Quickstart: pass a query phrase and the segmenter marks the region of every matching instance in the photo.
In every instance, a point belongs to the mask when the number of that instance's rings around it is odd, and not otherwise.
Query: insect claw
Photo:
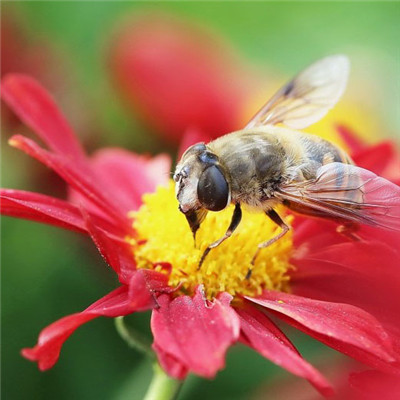
[[[206,257],[207,256],[211,249],[209,246],[203,253],[201,258],[199,262],[199,264],[197,270],[201,270],[200,269]]]
[[[245,277],[245,280],[249,280],[252,274],[252,268],[249,268]],[[252,263],[253,265],[253,262]]]

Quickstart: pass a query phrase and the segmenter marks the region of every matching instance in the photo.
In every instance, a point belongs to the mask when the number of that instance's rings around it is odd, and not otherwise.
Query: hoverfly
[[[320,120],[338,101],[346,86],[350,67],[348,58],[343,55],[333,55],[318,61],[301,72],[274,95],[250,121],[244,129],[222,136],[207,144],[199,143],[188,148],[177,165],[174,176],[179,209],[186,217],[194,237],[208,211],[218,212],[233,202],[235,206],[231,222],[224,236],[207,247],[199,261],[199,268],[209,252],[231,236],[241,221],[241,204],[247,205],[264,212],[282,229],[279,234],[259,244],[252,260],[253,265],[260,250],[280,239],[290,228],[273,208],[280,203],[295,212],[315,217],[335,219],[341,226],[342,231],[363,224],[400,231],[400,187],[362,168],[355,166],[349,155],[333,144],[317,136],[298,131]]]

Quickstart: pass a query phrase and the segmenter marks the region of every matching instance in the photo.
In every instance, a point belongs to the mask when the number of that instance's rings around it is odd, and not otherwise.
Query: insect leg
[[[290,230],[290,226],[285,223],[278,214],[277,212],[272,209],[267,211],[266,212],[267,216],[274,222],[282,228],[282,231],[278,234],[272,238],[267,241],[263,242],[258,245],[258,248],[251,262],[252,265],[254,265],[256,259],[261,249],[265,248],[269,246],[281,238]],[[251,271],[250,269],[246,277],[248,279],[251,275]]]
[[[199,263],[198,269],[200,269],[206,257],[213,248],[215,248],[232,235],[232,234],[240,223],[242,217],[242,213],[241,208],[239,203],[236,203],[234,211],[232,217],[231,222],[224,236],[222,237],[218,240],[212,243],[207,247],[203,253]]]

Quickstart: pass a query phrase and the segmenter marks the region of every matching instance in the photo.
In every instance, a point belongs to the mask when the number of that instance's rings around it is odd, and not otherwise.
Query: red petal
[[[105,261],[118,273],[120,282],[127,285],[133,272],[136,270],[136,265],[131,245],[126,240],[122,232],[118,235],[114,235],[109,231],[102,229],[96,222],[92,215],[83,210],[81,211],[85,219],[86,227],[92,239]]]
[[[118,206],[118,199],[109,194],[107,188],[99,187],[94,175],[88,171],[80,169],[80,166],[73,163],[69,160],[60,155],[48,152],[40,147],[33,141],[20,135],[15,135],[10,140],[10,144],[28,154],[52,169],[76,190],[78,191],[103,211],[103,215],[111,218],[111,222],[117,220],[120,226],[130,230],[128,220],[125,215],[120,210]]]
[[[338,127],[337,125],[337,130],[341,137],[349,148],[352,155],[357,153],[360,151],[364,150],[367,146],[367,144],[353,131],[348,127],[347,126],[339,125]]]
[[[58,360],[61,348],[63,344],[76,329],[83,324],[99,316],[114,317],[127,315],[137,310],[132,305],[128,293],[128,286],[122,286],[115,290],[93,304],[81,313],[74,314],[64,317],[48,326],[40,333],[37,345],[32,348],[26,348],[22,350],[22,355],[32,361],[37,361],[40,370],[46,370],[52,367]],[[148,308],[151,308],[152,304],[148,304]]]
[[[398,265],[399,256],[395,249],[380,243],[344,243],[307,255],[302,259],[295,260],[296,269],[291,276],[291,288],[294,294],[325,301],[346,303],[351,304],[379,317],[379,321],[383,323],[385,330],[389,333],[395,349],[397,348],[397,359],[400,360],[400,332],[395,329],[398,325],[398,317],[400,313],[400,299],[398,295],[400,288],[400,277]],[[375,364],[374,366],[381,369],[388,370],[387,366]]]
[[[174,299],[167,295],[162,295],[157,299],[161,308],[153,310],[151,325],[154,337],[155,351],[162,350],[161,359],[167,354],[181,363],[189,370],[199,375],[210,378],[214,376],[218,370],[225,366],[225,354],[230,345],[237,340],[239,333],[239,318],[230,306],[231,296],[223,293],[220,298],[215,300],[211,303],[204,298],[201,288],[198,288],[193,298],[186,296],[181,296]]]
[[[112,225],[98,216],[86,212],[67,202],[51,197],[35,193],[13,190],[4,189],[0,191],[1,207],[0,212],[5,215],[33,220],[39,222],[50,224],[84,233],[89,233],[105,260],[119,275],[121,283],[128,284],[131,274],[136,268],[131,247],[125,238],[125,232]]]
[[[143,307],[148,310],[148,304],[152,304],[154,308],[158,308],[159,304],[157,300],[157,294],[170,292],[174,290],[168,286],[168,276],[162,273],[152,270],[138,269],[132,276],[130,284],[129,296],[131,300],[131,303],[138,311]],[[170,376],[179,379],[184,379],[186,376],[188,371],[185,366],[171,355],[166,353],[154,343],[153,348],[157,353],[160,364],[165,371],[167,371]]]
[[[356,241],[351,241],[342,235],[337,233],[337,224],[333,221],[296,216],[294,223],[294,247],[296,248],[295,257],[301,259],[318,252],[322,249],[330,249],[333,245],[337,245],[346,243],[350,243],[349,247],[356,246]],[[390,231],[374,227],[364,225],[357,231],[357,235],[361,237],[362,241],[370,246],[369,253],[374,252],[374,245],[376,243],[384,243],[396,250],[398,249],[398,244],[400,240],[400,231]],[[351,251],[345,255],[351,257],[352,253]],[[336,259],[340,258],[340,254],[336,254]],[[376,255],[379,251],[375,251]]]
[[[159,363],[163,369],[167,372],[170,377],[177,379],[185,379],[188,373],[188,369],[184,365],[171,355],[166,353],[157,345],[153,343],[153,349],[157,354]]]
[[[238,127],[243,98],[243,91],[239,84],[244,81],[240,79],[237,60],[232,58],[225,47],[219,43],[219,39],[191,25],[164,15],[137,18],[129,23],[117,38],[112,47],[111,59],[113,72],[120,90],[135,111],[139,110],[146,119],[159,129],[162,136],[177,143],[187,128],[195,127],[214,136],[232,131]]]
[[[159,306],[155,296],[160,293],[166,293],[171,292],[174,290],[168,286],[168,276],[162,273],[152,270],[140,269],[135,271],[131,278],[129,286],[130,287],[129,296],[133,305],[139,310],[143,306],[147,309],[149,304],[153,304],[153,307],[158,308]]]
[[[349,380],[351,387],[357,391],[359,396],[356,395],[356,399],[364,400],[368,399],[373,400],[377,399],[384,400],[398,400],[400,397],[400,381],[399,376],[390,375],[377,371],[370,370],[351,374]]]
[[[328,396],[333,393],[332,387],[320,373],[301,357],[297,350],[279,328],[264,314],[252,307],[247,306],[246,308],[239,308],[235,310],[239,314],[242,334],[242,341],[247,345],[253,348],[267,358],[294,374],[309,380],[323,395]]]
[[[106,187],[109,192],[117,199],[122,212],[125,214],[129,211],[137,209],[142,203],[142,197],[144,193],[153,192],[158,185],[166,184],[170,175],[171,159],[166,155],[162,155],[152,158],[137,155],[133,153],[120,149],[106,149],[96,152],[90,160],[90,163],[95,174],[102,187]],[[71,195],[76,199],[76,194]]]
[[[334,348],[363,362],[369,363],[376,359],[388,362],[395,361],[390,338],[380,323],[370,314],[352,305],[320,301],[285,293],[272,291],[264,291],[260,297],[256,298],[245,297],[250,301],[274,311],[282,318],[290,324]]]
[[[36,193],[9,189],[1,189],[0,196],[1,201],[0,205],[1,213],[5,215],[32,220],[80,232],[86,232],[86,228],[81,214],[78,208],[67,202],[51,197]]]
[[[296,268],[291,274],[291,287],[294,294],[326,301],[338,302],[352,304],[365,310],[375,315],[379,315],[380,322],[397,321],[400,310],[400,299],[397,294],[400,289],[400,271],[398,267],[398,261],[400,256],[398,245],[400,238],[400,233],[369,229],[362,229],[359,233],[361,237],[369,236],[373,239],[368,239],[358,242],[343,242],[330,245],[322,240],[323,236],[329,238],[328,230],[323,223],[321,229],[325,232],[309,237],[303,236],[304,241],[300,246],[292,261]],[[355,282],[358,286],[355,291]]]
[[[54,101],[44,88],[40,84],[30,77],[20,74],[9,74],[2,80],[2,97],[8,105],[26,125],[30,127],[52,150],[76,161],[84,161],[85,157],[82,149],[70,126],[57,107]]]
[[[296,250],[296,254],[300,254],[301,258],[305,251],[307,254],[325,247],[348,240],[344,238],[344,236],[337,233],[336,229],[338,225],[333,221],[320,219],[316,219],[305,217],[298,215],[295,219],[293,224],[294,242],[294,247]]]
[[[97,317],[93,314],[78,313],[76,314],[72,314],[57,321],[47,327],[40,333],[38,343],[35,347],[22,349],[21,353],[23,357],[27,358],[28,360],[37,362],[40,370],[43,371],[52,368],[58,360],[62,346],[65,341],[78,327],[91,320]]]
[[[353,158],[356,164],[364,168],[368,169],[381,176],[399,185],[400,185],[400,156],[392,142],[383,142],[382,143],[366,148],[354,154]]]
[[[394,144],[389,141],[380,143],[375,145],[369,146],[364,142],[353,132],[346,127],[342,126],[338,126],[338,131],[341,136],[349,147],[354,161],[357,165],[372,171],[378,175],[390,180],[395,183],[400,185],[400,156]]]
[[[387,289],[394,287],[400,288],[400,271],[398,267],[399,253],[398,249],[391,247],[384,243],[368,241],[362,241],[358,242],[349,242],[336,244],[325,247],[319,250],[315,249],[311,252],[305,252],[298,258],[293,259],[297,268],[292,274],[296,284],[296,277],[304,274],[305,271],[314,271],[317,275],[326,272],[326,268],[331,264],[334,268],[341,267],[354,272],[361,278],[366,277],[372,282],[374,281]],[[313,267],[309,266],[312,262]]]

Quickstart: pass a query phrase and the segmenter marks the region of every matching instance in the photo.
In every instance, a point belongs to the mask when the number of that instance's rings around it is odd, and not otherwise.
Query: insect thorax
[[[278,141],[271,135],[249,132],[239,131],[222,137],[209,144],[208,147],[218,155],[221,164],[227,173],[231,189],[232,201],[237,201],[261,208],[263,203],[270,199],[273,195],[274,190],[282,180],[285,174],[285,151]]]

